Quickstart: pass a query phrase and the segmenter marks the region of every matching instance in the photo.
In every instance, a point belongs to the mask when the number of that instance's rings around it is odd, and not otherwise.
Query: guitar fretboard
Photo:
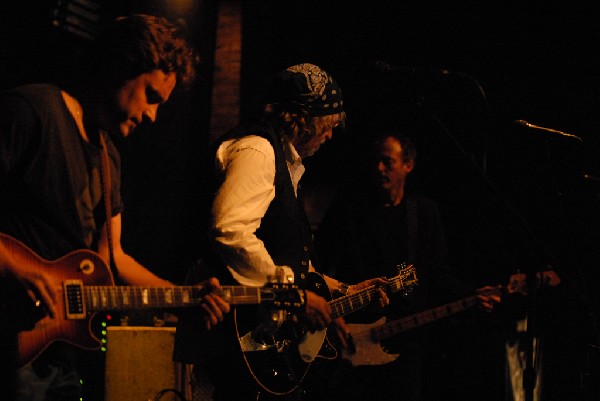
[[[477,296],[473,296],[457,301],[400,319],[392,321],[372,329],[372,336],[373,340],[378,342],[384,339],[389,338],[395,335],[427,324],[439,319],[447,317],[464,311],[476,305],[477,301]]]
[[[332,310],[331,318],[334,319],[348,314],[362,308],[371,303],[377,290],[375,286],[372,286],[367,288],[329,302]]]
[[[190,307],[197,306],[201,301],[203,293],[202,289],[192,286],[159,287],[121,286],[85,286],[82,291],[80,286],[76,284],[67,284],[67,301],[69,305],[69,310],[76,310],[83,307],[82,300],[88,311],[115,310]],[[247,304],[256,304],[261,302],[263,289],[259,287],[235,286],[222,286],[218,294],[227,302],[234,305]]]
[[[378,290],[376,286],[371,286],[346,296],[334,300],[330,302],[332,313],[331,317],[334,319],[348,314],[364,307],[370,304],[376,296]],[[407,273],[394,277],[386,287],[388,293],[395,293],[404,290],[408,290],[418,283],[414,272],[414,268],[411,267]]]
[[[221,290],[218,294],[227,302],[234,305],[249,304],[257,304],[261,302],[266,294],[265,289],[258,287],[236,286],[221,286]]]

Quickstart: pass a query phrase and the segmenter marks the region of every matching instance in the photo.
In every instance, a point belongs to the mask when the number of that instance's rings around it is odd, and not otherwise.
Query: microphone
[[[594,182],[599,183],[600,183],[600,177],[594,176],[587,174],[583,174],[582,177],[585,180]]]
[[[515,119],[514,124],[522,126],[529,128],[536,129],[548,132],[575,139],[581,142],[583,142],[583,140],[578,136],[561,131],[535,125],[528,122],[524,120],[516,120]]]

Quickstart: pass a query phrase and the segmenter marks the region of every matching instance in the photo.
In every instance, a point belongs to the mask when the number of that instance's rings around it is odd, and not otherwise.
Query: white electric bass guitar
[[[388,321],[383,317],[373,323],[365,324],[348,324],[351,340],[349,347],[342,351],[342,357],[350,362],[353,366],[374,365],[382,365],[393,361],[400,355],[386,352],[379,342],[393,336],[425,325],[446,317],[462,312],[478,304],[478,295],[499,295],[519,292],[526,295],[527,291],[525,274],[515,274],[510,277],[508,286],[494,288],[488,291],[478,294],[421,312],[395,320]],[[548,286],[555,286],[560,283],[560,279],[554,271],[547,271],[537,274],[538,280],[542,277],[542,284]]]

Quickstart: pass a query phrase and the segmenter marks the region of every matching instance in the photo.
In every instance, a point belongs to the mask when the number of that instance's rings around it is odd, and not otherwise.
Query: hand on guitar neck
[[[494,308],[494,305],[501,302],[501,293],[502,285],[492,286],[487,285],[476,290],[478,304],[480,309],[487,312],[492,312]]]
[[[229,313],[230,309],[230,305],[219,295],[222,290],[220,283],[216,278],[213,277],[196,285],[202,289],[203,294],[201,306],[205,312],[203,316],[206,330],[209,330],[224,320],[224,314]]]
[[[306,309],[305,313],[301,316],[305,321],[306,328],[312,331],[326,329],[333,321],[336,325],[341,319],[332,319],[332,309],[327,299],[311,291],[306,291],[307,295]],[[347,295],[349,295],[370,287],[376,287],[377,296],[372,305],[382,308],[389,304],[389,299],[383,288],[390,283],[385,278],[373,278],[348,287]],[[324,280],[328,287],[332,286],[331,282],[336,282],[327,276],[323,276]],[[347,333],[342,331],[340,340],[345,342],[344,334]]]

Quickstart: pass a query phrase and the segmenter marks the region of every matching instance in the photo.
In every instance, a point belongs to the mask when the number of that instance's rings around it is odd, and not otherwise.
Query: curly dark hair
[[[104,26],[100,31],[90,49],[90,69],[116,86],[141,74],[158,69],[166,73],[175,72],[177,76],[177,83],[186,87],[191,85],[195,78],[195,71],[198,60],[198,56],[186,39],[184,29],[162,17],[139,14],[116,18]]]

